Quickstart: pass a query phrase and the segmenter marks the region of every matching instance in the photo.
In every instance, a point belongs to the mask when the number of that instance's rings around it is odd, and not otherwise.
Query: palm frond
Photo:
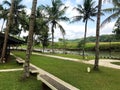
[[[5,0],[3,1],[3,5],[5,5],[5,4],[9,6],[11,6],[11,3],[9,1]]]
[[[61,26],[63,25],[60,25],[57,21],[57,26],[58,26],[63,36],[64,34],[65,36],[65,29]]]
[[[102,22],[101,27],[103,27],[108,23],[112,21],[113,19],[117,19],[119,16],[120,12],[117,12],[111,15]]]
[[[72,16],[72,21],[69,23],[72,23],[80,21],[83,17],[84,16],[74,16],[73,18]]]
[[[58,18],[59,21],[69,21],[71,20],[67,17],[66,16]]]
[[[113,13],[119,11],[120,11],[120,8],[116,8],[112,7],[114,8],[109,8],[101,10],[105,13]]]
[[[120,7],[120,0],[112,0],[114,6]]]
[[[115,23],[115,27],[120,27],[120,16]]]

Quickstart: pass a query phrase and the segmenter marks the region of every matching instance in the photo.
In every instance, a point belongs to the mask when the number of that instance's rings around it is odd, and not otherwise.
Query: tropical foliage
[[[52,6],[47,6],[49,5],[45,6],[44,7],[46,12],[48,16],[49,22],[51,25],[52,39],[52,52],[54,53],[53,47],[54,45],[54,32],[57,26],[59,28],[62,33],[63,37],[65,34],[65,30],[59,22],[62,21],[68,21],[69,20],[65,15],[64,17],[65,13],[65,12],[67,8],[66,5],[65,7],[61,0],[52,0]]]
[[[80,5],[76,5],[78,6],[73,9],[76,9],[78,11],[79,15],[74,17],[73,18],[73,22],[74,22],[78,21],[83,20],[84,23],[85,21],[85,31],[84,35],[83,48],[83,60],[85,58],[84,55],[85,50],[84,49],[86,40],[87,28],[88,20],[90,20],[95,21],[90,17],[93,17],[97,15],[97,6],[95,6],[95,2],[92,0],[84,0],[83,5],[84,6]]]
[[[102,10],[106,13],[111,13],[111,15],[104,20],[101,25],[102,27],[113,20],[117,19],[116,20],[115,24],[115,28],[120,28],[120,1],[118,0],[111,0],[113,4],[113,7],[111,8],[109,8]],[[113,32],[118,32],[116,30]]]
[[[12,29],[10,29],[10,33],[13,35],[17,35],[21,33],[21,29],[20,26],[22,23],[20,21],[22,17],[20,16],[24,13],[23,12],[25,13],[24,9],[26,6],[21,4],[22,0],[15,0],[14,6],[15,8],[14,9],[13,22],[13,26],[9,27]],[[9,7],[11,6],[11,2],[7,1],[3,1],[3,5],[7,5]],[[9,10],[9,9],[8,7],[7,12]],[[7,14],[9,13],[5,13]]]

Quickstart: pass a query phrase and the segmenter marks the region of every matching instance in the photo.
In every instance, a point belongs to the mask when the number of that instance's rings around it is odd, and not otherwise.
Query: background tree
[[[0,62],[3,62],[1,63],[5,62],[5,57],[7,44],[8,38],[10,27],[11,25],[12,27],[12,21],[14,13],[14,2],[15,4],[14,0],[12,0],[11,3],[11,7],[9,13],[10,11],[8,18],[8,22],[6,26],[5,35],[4,42],[3,46],[2,53],[1,57]]]
[[[77,5],[77,7],[73,8],[78,11],[79,15],[73,17],[73,21],[71,22],[76,22],[82,20],[83,20],[84,23],[85,21],[85,30],[84,37],[84,41],[83,44],[84,42],[83,47],[83,59],[85,59],[85,54],[84,56],[85,50],[85,44],[86,40],[87,28],[88,20],[90,20],[95,21],[90,17],[93,17],[97,15],[97,6],[93,6],[95,5],[95,2],[92,0],[84,0],[83,5],[83,6],[81,5]]]
[[[49,29],[48,24],[48,18],[46,18],[46,15],[45,15],[43,6],[40,6],[37,8],[36,15],[35,27],[34,32],[34,40],[38,42],[42,42],[41,43],[43,47],[43,52],[44,50],[44,49],[47,45],[48,47],[49,34],[48,33]]]
[[[26,57],[24,65],[24,78],[26,78],[30,76],[29,69],[29,65],[31,53],[31,51],[33,43],[33,36],[34,32],[32,31],[34,31],[35,23],[35,16],[36,10],[37,0],[33,0],[32,5],[31,13],[30,18],[29,31],[28,39],[27,44]]]
[[[113,33],[115,33],[116,37],[116,39],[120,40],[120,16],[119,18],[115,24],[114,28]]]
[[[98,3],[98,12],[97,17],[96,30],[96,44],[95,51],[96,49],[95,56],[95,61],[93,69],[95,70],[99,70],[98,63],[99,65],[99,35],[100,31],[99,33],[100,29],[100,20],[101,12],[102,0],[99,0]]]
[[[52,6],[45,6],[45,9],[49,18],[49,22],[51,25],[52,39],[52,53],[54,53],[54,49],[53,51],[54,45],[54,31],[56,28],[57,26],[59,28],[63,35],[64,33],[65,35],[65,31],[63,27],[61,27],[63,26],[58,23],[61,21],[68,21],[69,20],[65,15],[64,17],[65,13],[65,12],[67,8],[68,7],[64,6],[64,4],[60,1],[62,0],[52,0]]]

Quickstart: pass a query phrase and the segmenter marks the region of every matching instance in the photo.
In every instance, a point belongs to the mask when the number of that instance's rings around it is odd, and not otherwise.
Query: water
[[[99,55],[100,53],[100,57],[120,57],[120,52],[114,52],[104,51],[100,51]],[[77,54],[82,55],[82,51],[64,51],[68,54]],[[95,51],[85,51],[85,55],[88,56],[95,56]],[[63,53],[63,51],[61,50],[55,50],[55,53]]]

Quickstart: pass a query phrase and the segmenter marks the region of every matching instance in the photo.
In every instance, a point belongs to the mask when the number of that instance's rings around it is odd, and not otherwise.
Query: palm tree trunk
[[[98,63],[99,65],[99,39],[100,25],[100,20],[101,10],[102,0],[99,0],[98,11],[97,19],[96,30],[96,45],[95,50],[96,48],[95,59],[94,68],[93,69],[95,70],[99,70]]]
[[[43,54],[45,49],[44,45],[43,44]]]
[[[52,55],[54,52],[54,25],[52,25]]]
[[[63,50],[63,54],[67,53],[65,52],[66,48],[65,36],[64,34],[63,37],[63,46],[64,46]]]
[[[35,22],[35,14],[36,10],[37,0],[33,0],[32,5],[31,14],[30,18],[29,31],[28,40],[27,44],[26,57],[24,65],[24,78],[26,78],[30,76],[29,70],[29,66],[31,53],[33,42],[33,33]]]
[[[1,28],[1,32],[3,32],[3,28],[5,21],[5,19],[3,19],[3,23]]]
[[[86,40],[87,28],[87,19],[85,22],[85,31],[84,36],[83,49],[83,59],[85,59],[85,46]]]
[[[8,19],[8,23],[6,25],[5,35],[4,42],[3,46],[2,53],[0,61],[1,63],[5,62],[4,59],[5,61],[6,48],[7,48],[8,36],[10,28],[11,24],[12,26],[12,21],[14,9],[14,0],[12,0],[11,6]]]

